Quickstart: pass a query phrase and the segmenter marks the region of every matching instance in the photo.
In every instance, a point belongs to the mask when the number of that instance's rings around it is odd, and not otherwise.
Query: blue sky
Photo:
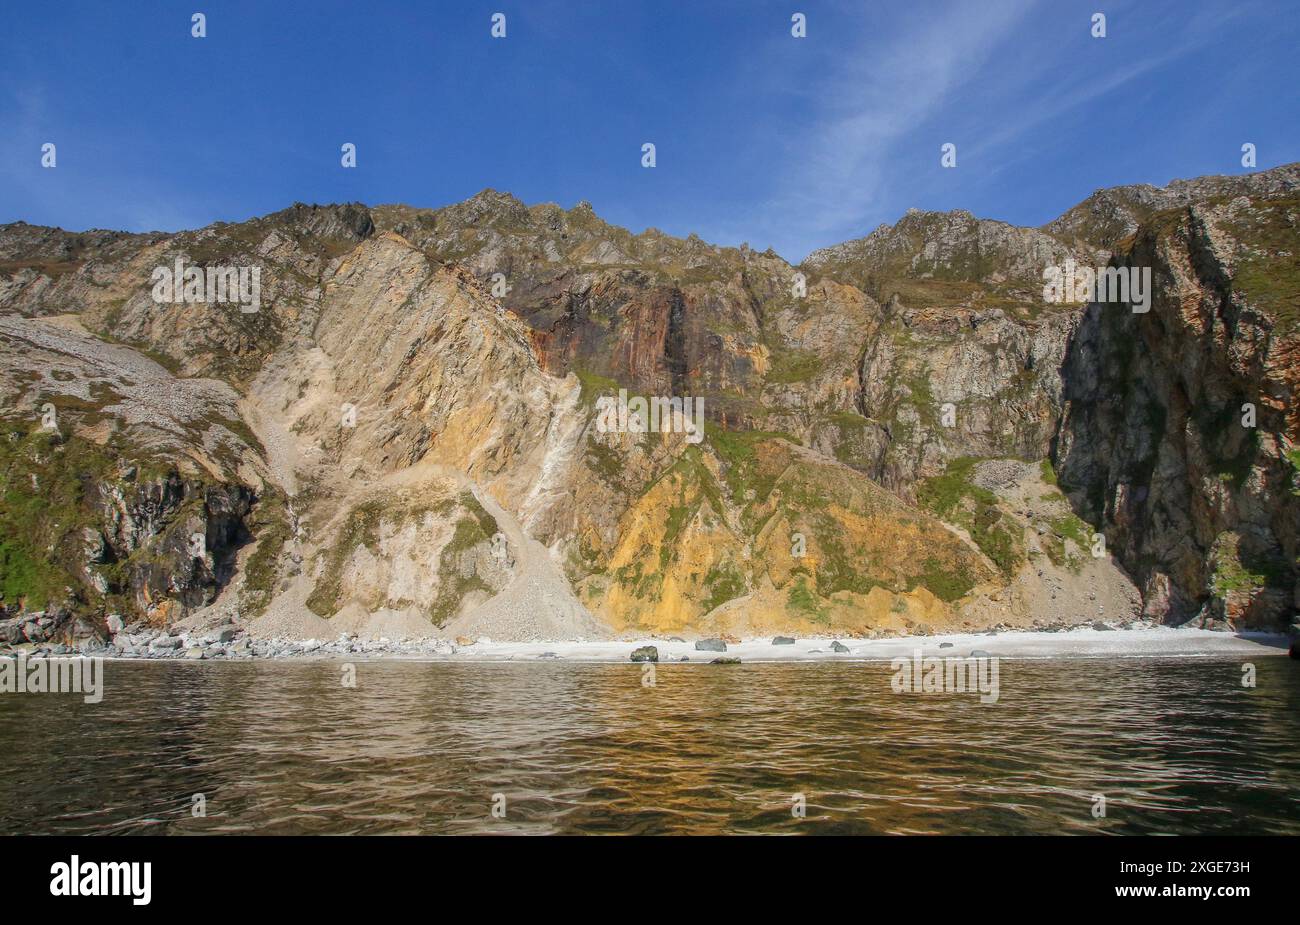
[[[1259,169],[1300,160],[1300,3],[1263,0],[1233,2],[1017,0],[813,2],[809,0],[491,0],[487,2],[148,2],[8,3],[0,21],[0,222],[19,220],[79,229],[171,230],[244,219],[302,201],[402,202],[431,208],[467,198],[486,186],[509,191],[528,202],[588,200],[603,218],[636,231],[651,226],[720,243],[771,247],[794,262],[819,247],[862,235],[908,209],[963,209],[1020,224],[1041,225],[1101,186],[1241,171],[1241,144],[1256,144]],[[1107,38],[1093,39],[1089,19],[1098,9],[1107,15]],[[344,170],[339,161],[343,142],[356,143],[358,167]],[[190,15],[206,13],[208,37],[190,37]],[[940,145],[957,144],[957,168],[940,167]],[[507,38],[490,37],[491,14],[506,13]],[[791,38],[790,17],[806,13],[808,38]],[[39,166],[44,142],[57,144],[58,167]],[[641,168],[642,143],[657,145],[657,167]]]

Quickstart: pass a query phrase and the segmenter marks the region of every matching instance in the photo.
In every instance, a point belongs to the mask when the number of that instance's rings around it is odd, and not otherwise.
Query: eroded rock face
[[[440,627],[461,613],[465,606],[486,601],[508,585],[514,560],[495,519],[469,493],[461,491],[455,479],[432,480],[417,490],[377,492],[346,511],[341,529],[318,564],[320,578],[306,604],[322,616],[331,616],[349,604],[359,604],[369,613],[381,611],[412,611],[431,626]]]
[[[1085,515],[1104,523],[1108,543],[1144,586],[1147,614],[1172,623],[1194,618],[1256,628],[1278,626],[1295,612],[1300,501],[1297,495],[1297,386],[1300,382],[1300,312],[1294,299],[1300,203],[1293,192],[1286,196],[1226,196],[1153,215],[1115,254],[1117,264],[1153,268],[1156,296],[1148,314],[1133,314],[1126,305],[1090,305],[1071,347],[1064,370],[1066,404],[1056,448],[1062,483]]]
[[[1045,312],[1035,319],[1017,319],[1001,309],[898,309],[862,354],[859,405],[862,421],[842,417],[830,447],[847,461],[854,461],[876,480],[907,497],[912,497],[919,481],[940,474],[951,461],[962,457],[1040,459],[1048,455],[1061,409],[1061,363],[1080,314],[1072,310]]]
[[[948,606],[997,578],[977,551],[943,526],[845,465],[780,438],[740,435],[685,449],[665,471],[639,485],[628,472],[596,471],[579,497],[569,569],[586,604],[618,629],[676,632],[688,629],[750,636],[785,627],[808,633],[829,629],[860,634],[896,616],[943,622],[952,615]],[[592,465],[615,457],[595,455]]]
[[[124,462],[108,447],[100,447],[82,437],[8,430],[0,439],[0,457],[4,464],[6,507],[2,514],[8,603],[101,615],[109,608],[123,608],[155,623],[167,623],[211,602],[234,574],[236,553],[251,537],[246,524],[256,498],[249,487],[198,477],[182,478],[175,468],[141,471],[141,465]]]
[[[22,533],[22,510],[4,512],[27,560],[3,569],[81,609],[112,605],[168,622],[230,591],[246,619],[266,612],[278,631],[325,632],[324,617],[398,614],[391,626],[439,625],[454,635],[524,638],[631,630],[862,635],[1032,620],[1044,600],[1063,621],[1085,615],[1056,597],[1095,527],[1143,588],[1150,616],[1272,626],[1295,611],[1296,166],[1254,175],[1102,191],[1043,229],[1022,229],[962,213],[917,213],[792,266],[774,254],[610,227],[588,207],[530,206],[491,190],[446,209],[298,205],[260,219],[177,234],[70,233],[19,224],[0,229],[0,378],[14,450],[3,478],[54,495],[76,512]],[[1045,305],[1041,271],[1060,262],[1101,263],[1152,265],[1158,286],[1151,312],[1137,317],[1117,306]],[[149,274],[180,259],[202,267],[256,265],[262,272],[262,309],[155,302]],[[633,395],[703,398],[704,436],[601,432],[595,406],[622,389]],[[984,482],[979,458],[1018,460],[1015,477]],[[1050,458],[1082,521],[1066,509],[1039,463]],[[44,405],[55,406],[58,438],[37,440]],[[1245,402],[1256,404],[1256,427],[1234,425]],[[55,547],[49,572],[22,571]],[[187,554],[199,533],[205,555]]]
[[[234,573],[236,552],[251,537],[247,522],[261,484],[257,445],[240,418],[237,393],[223,381],[180,379],[136,351],[94,338],[72,318],[35,319],[9,315],[0,317],[0,339],[6,359],[0,377],[0,395],[8,414],[0,438],[5,504],[0,510],[7,576],[22,576],[6,590],[10,605],[21,595],[30,607],[54,606],[99,615],[107,608],[122,607],[148,619],[167,623],[211,602]]]

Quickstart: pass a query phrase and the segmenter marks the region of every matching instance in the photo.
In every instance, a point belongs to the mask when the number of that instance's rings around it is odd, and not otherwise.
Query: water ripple
[[[104,703],[88,706],[75,696],[0,696],[0,831],[77,833],[980,833],[1300,833],[1300,674],[1291,662],[1274,658],[1260,662],[1255,689],[1242,689],[1237,662],[1172,660],[1003,661],[999,703],[985,706],[969,695],[894,695],[884,663],[658,666],[656,686],[642,687],[640,665],[358,663],[358,687],[343,688],[337,663],[109,664]],[[192,796],[205,795],[207,816],[191,815]],[[505,818],[492,815],[495,793],[505,795]],[[1092,816],[1097,795],[1106,796],[1106,817]],[[791,812],[797,793],[806,801],[804,819]]]

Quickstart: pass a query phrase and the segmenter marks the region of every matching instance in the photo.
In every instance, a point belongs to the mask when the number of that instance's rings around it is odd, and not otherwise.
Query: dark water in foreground
[[[358,687],[341,687],[339,663],[107,663],[104,702],[87,706],[78,695],[0,695],[0,833],[315,833],[1300,833],[1300,665],[1284,658],[1258,658],[1258,687],[1244,690],[1236,660],[1122,660],[1002,661],[1000,702],[989,706],[968,695],[893,694],[888,663],[660,665],[655,688],[642,687],[639,665],[525,664],[358,663]],[[795,819],[790,810],[794,793],[806,794],[807,818]],[[194,793],[206,794],[207,818],[190,816]],[[1093,819],[1093,794],[1107,796],[1106,819]],[[506,796],[506,818],[490,816],[494,793]]]

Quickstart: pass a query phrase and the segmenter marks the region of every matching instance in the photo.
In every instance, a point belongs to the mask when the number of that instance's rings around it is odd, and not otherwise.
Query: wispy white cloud
[[[812,98],[820,102],[814,125],[790,152],[798,160],[771,194],[754,224],[763,232],[805,250],[813,243],[858,228],[889,177],[889,162],[896,144],[935,115],[955,89],[977,72],[1013,33],[1035,0],[1014,0],[999,4],[954,3],[941,8],[928,5],[903,25],[901,32],[881,33],[876,22],[864,22],[857,55],[826,72]],[[786,255],[794,259],[804,256],[802,251]]]
[[[1040,125],[1062,117],[1133,84],[1138,79],[1204,48],[1218,38],[1229,21],[1244,14],[1245,7],[1226,9],[1218,16],[1207,18],[1203,13],[1180,20],[1180,30],[1171,30],[1164,35],[1169,44],[1126,62],[1123,66],[1101,71],[1062,68],[1053,56],[1042,52],[1032,59],[1026,58],[1019,79],[1021,83],[1039,86],[1045,89],[1016,107],[1011,117],[1000,122],[996,128],[981,135],[968,150],[975,158],[996,151],[1003,151]],[[998,157],[994,173],[1014,165],[1015,157]]]
[[[1034,0],[1009,0],[997,3],[926,4],[887,24],[868,16],[853,44],[857,51],[825,69],[799,97],[812,118],[784,152],[785,170],[772,172],[776,181],[764,202],[721,234],[744,227],[744,234],[775,242],[785,257],[798,261],[811,249],[865,233],[876,222],[896,219],[900,192],[915,198],[952,179],[941,175],[935,129],[941,125],[959,145],[962,163],[983,162],[982,182],[1029,154],[1034,130],[1129,87],[1147,75],[1206,47],[1233,14],[1226,10],[1223,18],[1180,17],[1170,24],[1163,46],[1134,55],[1115,68],[1072,66],[1053,45],[1037,40],[1035,27],[1052,21],[1053,7]],[[931,158],[936,169],[924,181],[915,167],[918,157]],[[1079,13],[1079,29],[1088,30],[1089,16]]]

